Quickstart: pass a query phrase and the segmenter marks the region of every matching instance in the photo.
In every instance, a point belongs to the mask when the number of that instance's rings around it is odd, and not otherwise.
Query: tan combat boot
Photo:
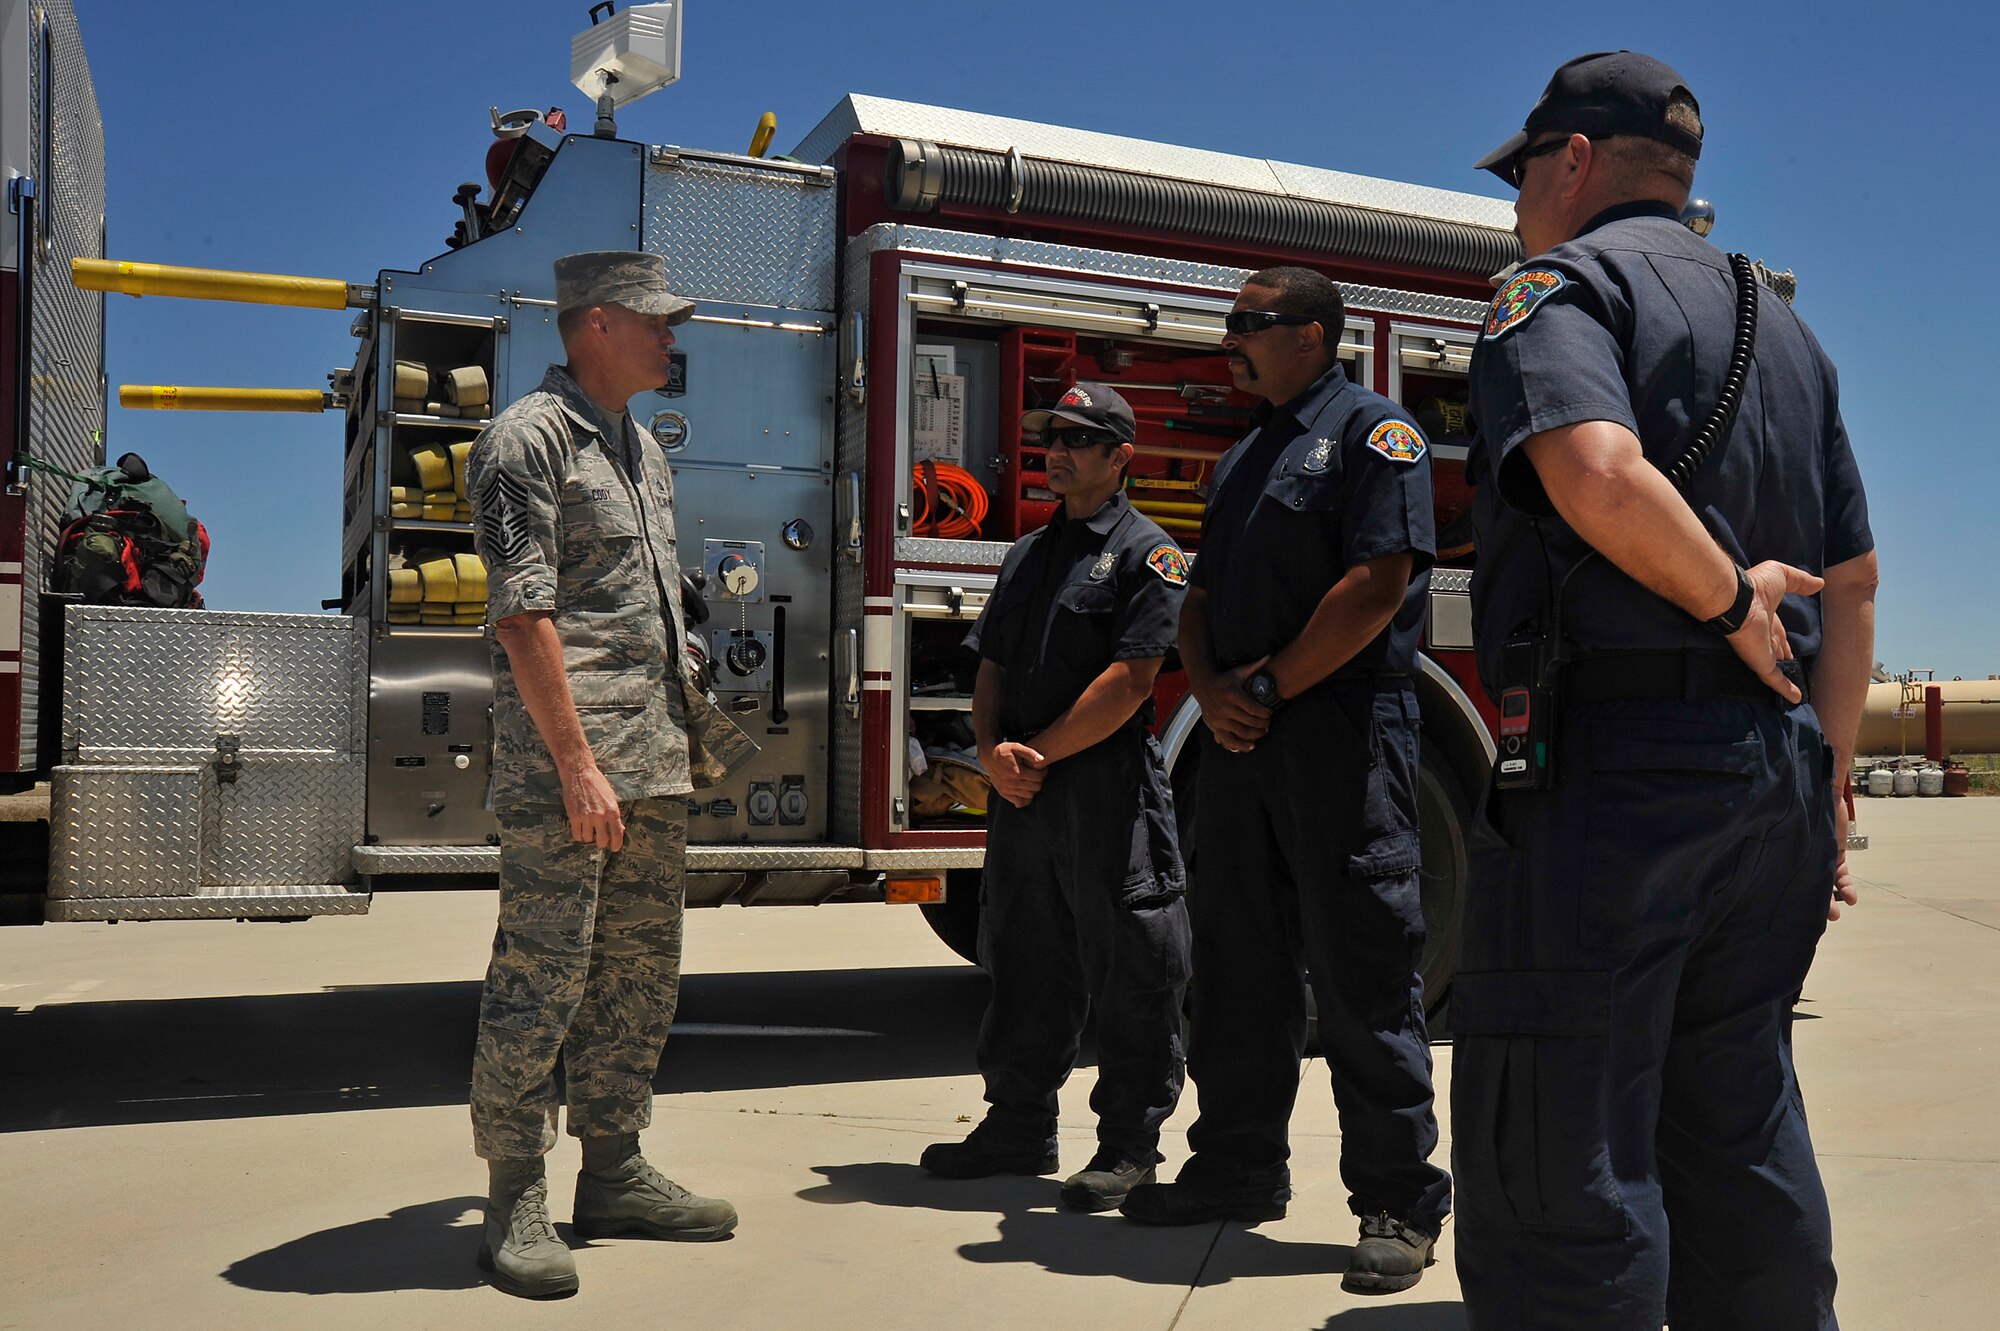
[[[705,1241],[726,1238],[738,1224],[738,1214],[728,1201],[697,1196],[661,1175],[641,1155],[637,1134],[583,1138],[584,1167],[578,1177],[573,1215],[575,1232],[589,1238],[629,1235],[680,1241]]]
[[[481,1268],[492,1273],[494,1285],[506,1293],[525,1298],[551,1298],[575,1293],[580,1285],[572,1254],[553,1229],[548,1210],[548,1196],[543,1159],[539,1156],[527,1159],[497,1159],[489,1161],[490,1186],[484,1221],[484,1236],[478,1259]]]

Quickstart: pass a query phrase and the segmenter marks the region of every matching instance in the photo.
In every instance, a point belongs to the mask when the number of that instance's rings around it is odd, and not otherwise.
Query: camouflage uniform
[[[626,413],[607,437],[606,422],[563,367],[551,367],[540,388],[509,407],[480,435],[467,462],[476,547],[488,570],[489,624],[529,611],[551,614],[583,733],[624,814],[627,842],[617,854],[573,840],[553,759],[525,707],[504,648],[490,639],[495,690],[494,802],[501,830],[500,920],[482,1000],[471,1096],[476,1151],[488,1159],[543,1155],[555,1144],[557,1107],[551,1074],[559,1051],[565,1056],[572,1136],[599,1136],[638,1131],[650,1120],[650,1082],[677,1003],[684,890],[685,794],[719,782],[753,749],[748,739],[686,680],[670,475],[660,448]]]

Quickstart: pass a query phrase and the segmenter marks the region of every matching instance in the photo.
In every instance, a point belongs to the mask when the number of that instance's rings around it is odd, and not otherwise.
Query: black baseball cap
[[[1120,442],[1129,443],[1135,439],[1136,427],[1133,410],[1123,397],[1103,384],[1087,381],[1080,381],[1066,391],[1053,408],[1027,411],[1022,417],[1021,424],[1024,431],[1041,434],[1047,431],[1052,420],[1061,420],[1111,434]]]
[[[1623,134],[1659,140],[1698,159],[1702,144],[1701,135],[1667,124],[1666,112],[1670,96],[1677,90],[1692,96],[1681,77],[1666,64],[1643,54],[1623,50],[1578,56],[1557,69],[1520,131],[1475,164],[1475,169],[1491,170],[1511,187],[1510,160],[1538,135],[1551,132],[1578,133],[1594,139]]]

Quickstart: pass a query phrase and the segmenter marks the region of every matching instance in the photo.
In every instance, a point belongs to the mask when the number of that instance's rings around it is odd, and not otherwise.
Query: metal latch
[[[907,803],[905,797],[897,796],[892,799],[892,818],[894,823],[899,826],[905,825],[907,821]]]
[[[241,769],[239,760],[240,737],[236,735],[217,734],[215,742],[215,753],[211,763],[219,785],[235,784]]]
[[[946,600],[951,618],[961,618],[963,613],[964,588],[956,586],[952,586],[946,589]]]

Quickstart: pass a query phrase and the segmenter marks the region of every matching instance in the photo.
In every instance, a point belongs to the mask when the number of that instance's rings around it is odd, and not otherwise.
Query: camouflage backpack
[[[152,475],[138,454],[126,453],[112,467],[94,469],[77,477],[57,547],[56,590],[79,595],[88,603],[145,605],[173,608],[200,608],[203,603],[197,588],[204,574],[210,542],[205,527],[188,513],[184,502],[162,481]]]

